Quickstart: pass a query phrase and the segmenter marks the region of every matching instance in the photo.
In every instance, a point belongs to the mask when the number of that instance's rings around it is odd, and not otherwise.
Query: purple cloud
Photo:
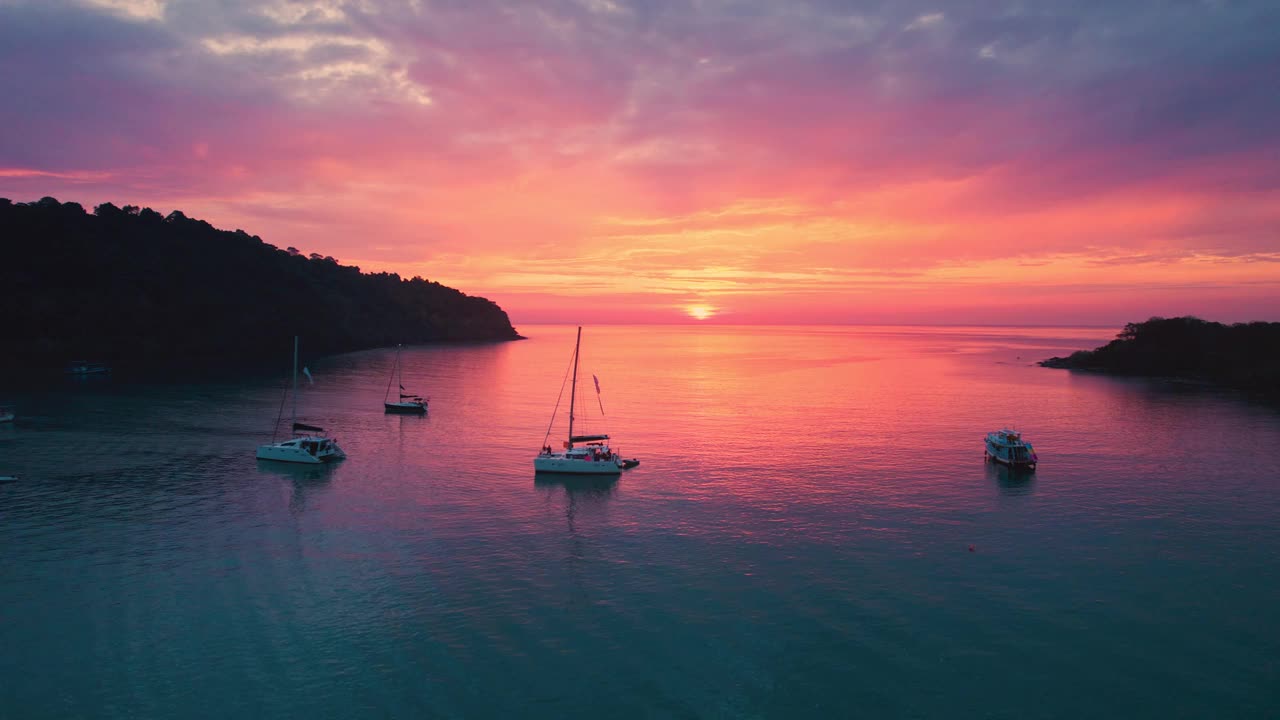
[[[0,194],[22,200],[49,194],[83,202],[170,203],[223,224],[262,222],[267,230],[302,228],[329,252],[345,257],[361,248],[324,235],[325,227],[372,227],[380,241],[365,257],[407,257],[423,248],[499,255],[511,247],[507,238],[488,240],[455,207],[468,191],[477,208],[542,206],[537,247],[574,246],[597,217],[699,217],[728,230],[745,221],[721,212],[746,200],[791,199],[810,217],[846,218],[894,188],[953,184],[947,193],[922,192],[892,208],[899,220],[941,229],[902,240],[927,263],[991,257],[1006,240],[976,240],[1004,218],[1173,197],[1185,206],[1158,227],[1109,226],[1092,238],[1050,230],[1026,241],[1027,253],[1053,254],[1114,246],[1137,257],[1200,253],[1264,257],[1276,247],[1276,213],[1265,209],[1280,193],[1280,10],[1274,2],[921,2],[618,0],[342,2],[335,0],[34,0],[0,3]],[[865,262],[879,247],[841,258]],[[745,254],[764,258],[780,251],[772,246]]]

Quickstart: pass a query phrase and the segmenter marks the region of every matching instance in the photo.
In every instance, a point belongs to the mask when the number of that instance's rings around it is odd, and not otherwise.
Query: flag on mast
[[[595,386],[595,388],[598,395],[601,392],[599,383],[598,378],[594,373],[593,375],[593,379]]]
[[[304,366],[302,370],[303,375],[307,378],[309,384],[315,384],[311,373],[309,370],[309,368]]]

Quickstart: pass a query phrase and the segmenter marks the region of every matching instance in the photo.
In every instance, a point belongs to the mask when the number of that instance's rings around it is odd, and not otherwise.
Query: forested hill
[[[291,349],[292,336],[299,335],[308,355],[431,341],[519,339],[505,312],[494,303],[418,277],[406,281],[392,273],[367,274],[328,258],[280,249],[240,230],[224,231],[176,211],[165,217],[152,210],[102,204],[89,214],[79,204],[46,198],[34,203],[15,203],[0,197],[0,295],[6,308],[0,334],[0,365],[11,367],[60,367],[73,358],[104,362],[120,367],[153,367],[171,363],[193,366],[279,362]]]
[[[1257,322],[1226,325],[1190,317],[1152,318],[1145,322],[1128,324],[1113,341],[1092,351],[1079,351],[1065,358],[1055,357],[1039,363],[1047,367],[1092,370],[1117,374],[1155,376],[1197,380],[1236,388],[1272,399],[1280,399],[1280,323]]]

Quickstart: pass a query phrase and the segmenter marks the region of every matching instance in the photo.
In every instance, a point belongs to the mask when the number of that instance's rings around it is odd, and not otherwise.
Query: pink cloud
[[[375,269],[425,275],[504,302],[514,318],[567,318],[587,302],[601,319],[665,318],[692,301],[719,302],[730,318],[783,320],[788,313],[841,321],[1057,314],[1065,320],[1144,312],[1159,304],[1275,314],[1274,254],[1280,225],[1280,93],[1275,84],[1277,10],[1262,4],[1152,14],[1141,8],[1045,8],[990,14],[956,8],[922,25],[923,8],[754,3],[716,9],[624,2],[606,5],[565,1],[537,6],[366,3],[359,9],[266,13],[261,5],[175,6],[158,18],[124,18],[68,5],[0,7],[0,93],[12,100],[0,112],[12,140],[0,147],[0,191],[20,201],[48,194],[90,205],[107,200],[171,209]],[[1023,263],[1010,275],[992,274],[993,262]],[[1233,46],[1205,47],[1204,37],[1233,37]]]

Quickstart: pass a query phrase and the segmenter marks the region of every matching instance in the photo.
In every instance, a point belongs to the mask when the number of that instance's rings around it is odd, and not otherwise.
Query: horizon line
[[[513,322],[513,325],[560,326],[657,326],[669,326],[694,327],[705,326],[728,327],[890,327],[1011,328],[1071,329],[1110,329],[1118,326],[1111,324],[1096,325],[1084,324],[1029,324],[1007,323],[998,324],[984,323],[887,323],[833,322],[798,323],[756,322],[713,322],[712,321],[677,321],[627,322],[607,321],[584,322],[574,321],[541,321]]]

